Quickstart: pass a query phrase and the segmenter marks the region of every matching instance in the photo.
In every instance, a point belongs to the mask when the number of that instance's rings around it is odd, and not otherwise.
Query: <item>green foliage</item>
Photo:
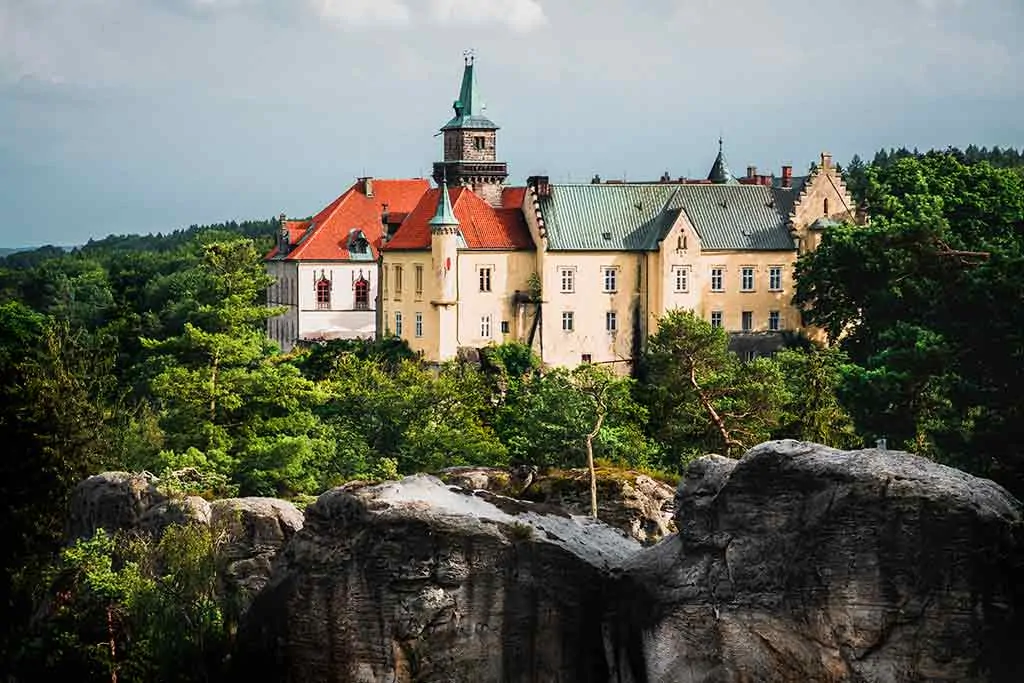
[[[774,358],[785,384],[785,399],[777,428],[773,432],[774,438],[789,438],[814,442],[838,448],[853,448],[861,445],[850,417],[840,402],[838,392],[847,374],[858,370],[849,361],[845,353],[835,347],[821,347],[813,344],[805,348],[794,348],[781,350]]]
[[[860,433],[869,439],[886,436],[889,443],[996,478],[1019,494],[1024,490],[1024,462],[1014,446],[1024,434],[1024,409],[1015,397],[1024,373],[1024,236],[1024,178],[1018,169],[1000,169],[987,162],[965,163],[965,155],[953,152],[883,158],[867,170],[865,194],[873,216],[868,227],[841,226],[827,231],[818,250],[801,258],[797,270],[798,281],[797,302],[807,307],[809,320],[820,327],[847,352],[854,366],[845,373],[839,392]]]
[[[19,660],[20,674],[26,679],[101,681],[181,681],[209,680],[222,671],[234,620],[238,617],[231,596],[218,592],[218,534],[203,526],[171,526],[157,542],[147,537],[111,536],[102,531],[65,549],[47,575],[47,608]]]
[[[746,364],[728,350],[728,335],[690,311],[672,310],[660,319],[657,333],[651,337],[642,367],[643,387],[639,393],[650,414],[649,428],[651,433],[666,449],[667,464],[678,466],[695,456],[710,452],[735,456],[769,437],[779,421],[786,397],[780,367],[770,359],[760,358]]]

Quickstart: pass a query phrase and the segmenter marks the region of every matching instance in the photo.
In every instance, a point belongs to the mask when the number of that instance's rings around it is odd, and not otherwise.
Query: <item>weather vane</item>
[[[473,48],[464,50],[463,55],[467,65],[473,65],[475,57],[475,52]]]

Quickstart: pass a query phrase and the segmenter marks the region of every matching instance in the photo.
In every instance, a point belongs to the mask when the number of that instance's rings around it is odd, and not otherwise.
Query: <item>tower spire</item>
[[[459,227],[459,222],[454,213],[448,189],[447,178],[445,177],[444,181],[441,185],[441,193],[435,215],[429,223],[432,230],[448,227]]]

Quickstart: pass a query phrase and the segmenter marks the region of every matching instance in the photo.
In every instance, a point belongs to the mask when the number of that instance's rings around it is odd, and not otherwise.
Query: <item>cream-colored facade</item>
[[[520,250],[456,250],[450,269],[445,268],[449,253],[439,257],[428,251],[387,251],[384,256],[383,303],[384,334],[400,336],[427,359],[440,362],[454,358],[461,347],[480,347],[526,338],[529,332],[526,328],[530,320],[520,306],[514,304],[514,291],[527,291],[530,276],[534,271],[534,252]]]
[[[483,251],[458,248],[454,240],[434,234],[432,240],[444,240],[446,246],[429,251],[384,251],[385,329],[397,333],[428,360],[443,361],[455,357],[460,347],[479,347],[532,338],[533,347],[547,366],[572,366],[585,362],[609,364],[620,373],[629,373],[632,360],[656,329],[659,318],[672,309],[689,309],[738,337],[777,338],[784,332],[816,332],[802,327],[800,311],[791,303],[795,292],[794,269],[799,253],[816,248],[824,220],[853,220],[852,201],[830,156],[823,153],[817,170],[792,191],[792,205],[785,222],[784,248],[735,250],[708,248],[686,210],[681,211],[652,249],[551,249],[535,187],[528,188],[522,210],[536,249],[528,251]],[[532,280],[540,283],[540,303],[520,303]],[[446,295],[444,264],[448,258],[457,274]],[[481,271],[486,270],[490,291],[482,291]]]

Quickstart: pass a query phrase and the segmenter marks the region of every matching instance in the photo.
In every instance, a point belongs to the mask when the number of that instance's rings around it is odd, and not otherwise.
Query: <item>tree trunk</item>
[[[598,415],[598,419],[593,430],[586,437],[587,458],[590,481],[591,514],[594,519],[598,517],[596,475],[596,471],[593,454],[593,440],[600,431],[605,415],[602,409]]]
[[[116,643],[113,612],[113,608],[108,606],[106,611],[107,615],[107,623],[109,642],[109,647],[111,659],[111,683],[117,683]]]
[[[695,368],[692,364],[690,370],[690,381],[705,409],[708,413],[723,439],[726,450],[728,456],[733,446],[743,447],[743,445],[732,437],[723,420],[703,391],[696,379]]]

